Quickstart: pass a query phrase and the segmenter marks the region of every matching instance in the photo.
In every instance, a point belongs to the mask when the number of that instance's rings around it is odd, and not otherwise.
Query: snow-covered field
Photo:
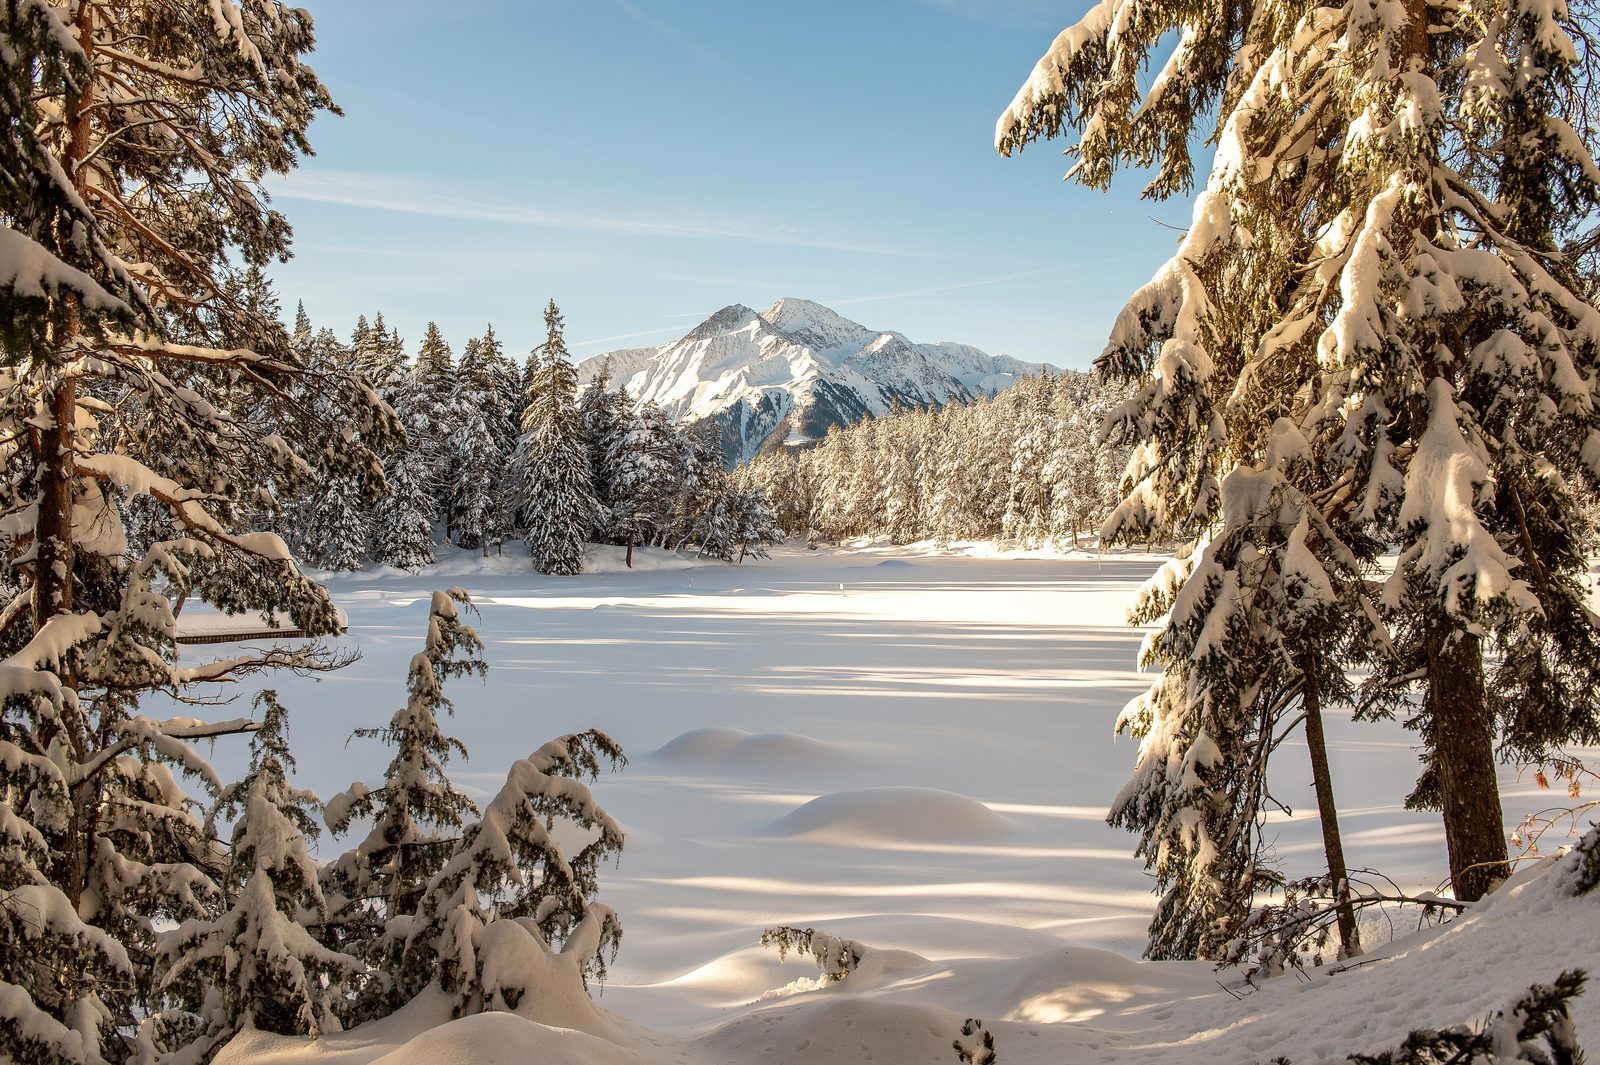
[[[1144,684],[1133,665],[1141,633],[1122,624],[1130,593],[1159,563],[1146,555],[1008,558],[994,552],[808,552],[790,547],[769,561],[728,568],[647,554],[633,573],[597,558],[601,572],[567,579],[534,577],[522,559],[451,558],[431,572],[342,575],[328,580],[362,660],[330,677],[272,679],[292,713],[300,782],[325,796],[381,774],[388,750],[349,732],[385,721],[402,698],[406,662],[419,646],[431,589],[462,584],[479,603],[489,678],[455,681],[452,729],[473,755],[451,775],[478,795],[498,786],[509,763],[562,732],[597,726],[621,742],[632,764],[594,787],[629,836],[620,868],[604,871],[600,899],[619,910],[627,933],[595,1014],[579,1001],[525,1007],[555,1029],[507,1015],[472,1018],[423,1035],[447,1015],[425,1000],[384,1022],[309,1044],[243,1036],[224,1061],[553,1062],[954,1062],[951,1041],[965,1016],[990,1019],[1002,1062],[1264,1060],[1282,1052],[1302,1063],[1394,1043],[1410,1026],[1474,1020],[1531,982],[1600,958],[1596,899],[1554,901],[1550,876],[1540,877],[1389,961],[1307,984],[1285,977],[1238,1001],[1205,965],[1137,963],[1152,897],[1129,835],[1104,825],[1104,810],[1130,769],[1135,745],[1111,734],[1117,711]],[[1417,771],[1411,736],[1399,726],[1329,721],[1335,776],[1351,865],[1379,868],[1410,888],[1433,887],[1446,865],[1437,817],[1400,808]],[[775,924],[811,926],[876,947],[844,983],[813,991],[814,964],[756,946],[760,931]],[[1318,828],[1301,750],[1279,753],[1277,793],[1297,809],[1281,820],[1278,854],[1290,876],[1318,872]],[[1504,792],[1508,824],[1545,802],[1508,770]],[[1600,1045],[1600,995],[1590,994],[1579,1011],[1580,1031]],[[218,767],[236,769],[244,751],[222,747]]]

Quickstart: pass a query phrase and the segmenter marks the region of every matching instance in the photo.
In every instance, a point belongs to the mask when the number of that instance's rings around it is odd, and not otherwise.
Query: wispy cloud
[[[614,0],[616,7],[624,13],[688,54],[707,64],[715,67],[742,80],[748,80],[745,74],[734,66],[722,55],[706,47],[702,43],[683,33],[667,22],[628,0]]]
[[[996,276],[948,283],[927,287],[890,293],[839,298],[823,301],[826,305],[834,308],[978,289],[1000,290],[1017,287],[1031,287],[1015,284],[1048,275],[1077,271],[1085,268],[1116,263],[1151,259],[1148,254],[1140,253],[1083,261],[1078,261]]]
[[[272,195],[282,199],[317,202],[437,218],[496,223],[533,228],[558,229],[640,236],[696,238],[779,245],[887,256],[925,257],[925,253],[852,240],[808,230],[784,219],[719,212],[712,214],[687,207],[669,208],[670,214],[648,216],[532,207],[509,196],[473,195],[440,183],[368,172],[333,170],[301,170],[270,185]]]
[[[681,334],[681,326],[668,326],[660,328],[636,332],[621,334],[582,341],[572,342],[569,346],[573,348],[582,348],[593,347],[621,341],[651,337],[666,337]]]

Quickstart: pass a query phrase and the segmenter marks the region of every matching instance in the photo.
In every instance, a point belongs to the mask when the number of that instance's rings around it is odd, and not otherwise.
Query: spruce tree
[[[366,988],[357,1009],[361,1017],[381,1016],[403,1004],[434,975],[404,964],[410,927],[429,882],[449,858],[458,831],[477,806],[449,781],[444,767],[452,755],[466,756],[464,745],[441,730],[441,714],[454,712],[443,686],[453,676],[485,672],[479,637],[460,617],[460,606],[470,604],[463,590],[453,589],[432,595],[424,647],[409,663],[408,700],[385,728],[357,729],[356,736],[378,738],[396,749],[382,784],[374,789],[358,782],[328,803],[326,821],[335,834],[345,833],[355,821],[372,823],[363,840],[330,864],[325,872],[327,897],[339,945],[386,975]]]
[[[627,763],[620,748],[609,736],[593,730],[556,739],[511,766],[506,783],[484,809],[482,819],[466,827],[446,864],[430,882],[408,936],[402,970],[417,992],[434,981],[453,997],[456,1015],[494,1009],[516,1009],[525,994],[540,992],[528,977],[533,970],[524,956],[503,964],[496,948],[515,954],[555,948],[577,962],[579,979],[602,978],[621,938],[621,925],[611,908],[593,902],[600,864],[621,854],[623,831],[596,801],[583,780],[594,780],[605,762],[614,768]],[[566,853],[549,828],[558,820],[594,837],[575,853]],[[507,925],[487,931],[500,921],[515,922],[519,932],[510,932]]]
[[[435,418],[439,412],[432,406],[418,367],[402,367],[393,383],[382,396],[395,412],[405,433],[405,440],[389,447],[384,457],[384,468],[390,492],[372,511],[370,523],[370,555],[379,563],[414,572],[434,561],[433,520],[438,516],[434,481],[441,461],[442,447]]]
[[[1152,196],[1180,191],[1193,177],[1189,147],[1201,115],[1216,114],[1216,160],[1178,253],[1124,309],[1100,365],[1143,386],[1116,421],[1138,445],[1128,475],[1133,488],[1107,533],[1130,537],[1229,520],[1219,489],[1232,469],[1262,469],[1280,416],[1307,442],[1307,471],[1293,480],[1301,509],[1336,534],[1312,548],[1325,568],[1336,561],[1332,544],[1399,542],[1403,553],[1378,602],[1394,638],[1372,641],[1373,679],[1362,699],[1368,713],[1405,712],[1424,738],[1424,772],[1411,801],[1442,809],[1456,896],[1475,900],[1506,872],[1494,748],[1534,753],[1597,734],[1595,619],[1579,609],[1582,534],[1574,488],[1600,479],[1600,321],[1561,249],[1563,230],[1592,215],[1599,195],[1594,164],[1562,114],[1576,59],[1563,7],[1409,1],[1381,20],[1365,8],[1233,7],[1224,18],[1174,5],[1150,8],[1110,0],[1057,39],[996,127],[1001,152],[1075,128],[1073,178],[1103,188],[1119,164],[1153,164]],[[1135,75],[1160,51],[1161,73],[1147,92]]]
[[[419,346],[413,373],[420,410],[419,419],[432,428],[425,443],[428,449],[428,482],[434,498],[436,515],[445,521],[446,539],[451,538],[449,496],[452,483],[452,458],[448,443],[456,375],[453,352],[435,323],[429,321]]]
[[[291,1036],[338,1029],[348,984],[366,973],[358,959],[332,950],[316,939],[315,930],[327,922],[328,912],[319,881],[319,866],[307,848],[318,835],[316,796],[289,783],[295,763],[288,746],[287,712],[270,689],[255,698],[262,717],[251,741],[251,759],[245,778],[221,792],[214,815],[233,819],[232,844],[225,881],[228,905],[219,917],[187,920],[162,938],[162,988],[193,1006],[193,1015],[204,1030],[204,1043],[214,1048],[244,1026]],[[159,1021],[169,1026],[179,1021],[168,1014]]]
[[[460,673],[483,673],[480,639],[459,617],[471,604],[462,589],[433,595],[424,650],[411,660],[408,703],[386,729],[357,731],[383,737],[398,749],[380,788],[355,785],[328,805],[328,822],[339,832],[366,818],[374,823],[366,838],[325,870],[334,936],[343,948],[370,961],[376,970],[355,1003],[358,1019],[383,1017],[433,986],[450,993],[457,1015],[489,1009],[516,1009],[525,996],[540,994],[552,979],[580,985],[591,976],[603,977],[622,930],[612,910],[593,901],[600,864],[619,855],[624,840],[619,826],[598,804],[586,784],[607,764],[618,768],[627,761],[613,739],[595,730],[561,737],[512,764],[504,785],[474,821],[477,807],[448,781],[443,768],[451,754],[466,754],[460,744],[439,731],[439,711],[452,709],[443,684]],[[587,842],[568,850],[553,830],[559,822],[574,826]]]
[[[448,454],[449,484],[447,493],[451,532],[459,546],[482,549],[485,556],[503,542],[513,521],[504,489],[507,464],[514,443],[506,430],[506,414],[500,400],[502,392],[495,364],[503,357],[491,325],[483,337],[468,340],[455,375],[455,387],[445,421],[444,445]]]
[[[611,509],[616,500],[616,472],[613,467],[613,456],[617,454],[621,437],[626,433],[631,416],[629,398],[625,390],[612,388],[613,380],[608,366],[603,366],[584,388],[578,402],[580,426],[588,457],[596,505],[595,515],[591,528],[591,537],[597,541],[609,540],[612,535]],[[536,402],[534,395],[530,392],[529,406]]]
[[[32,1041],[18,1056],[31,1061],[121,1059],[131,1052],[137,1019],[156,1008],[151,966],[157,922],[204,915],[215,879],[212,840],[176,777],[186,771],[208,792],[221,785],[192,743],[252,728],[250,721],[159,720],[137,713],[141,693],[236,677],[278,665],[319,668],[328,658],[312,645],[175,665],[176,613],[185,601],[204,600],[226,611],[279,611],[312,636],[336,631],[339,617],[325,593],[301,574],[279,537],[253,527],[311,482],[311,450],[347,429],[373,444],[396,430],[371,391],[342,371],[305,368],[294,355],[287,330],[263,311],[250,270],[288,253],[290,229],[266,204],[259,179],[296,165],[313,115],[333,105],[303,57],[313,43],[310,15],[275,4],[221,0],[206,5],[92,0],[72,6],[47,1],[5,5],[0,15],[0,91],[6,95],[0,245],[5,350],[0,362],[0,438],[9,442],[0,492],[2,579],[8,593],[0,613],[0,644],[9,658],[0,728],[11,755],[0,759],[0,798],[9,838],[24,840],[7,861],[17,890],[53,893],[54,912],[79,915],[48,930],[54,947],[76,940],[84,955],[66,980],[4,978],[5,1033]],[[382,470],[359,443],[333,458],[369,502],[382,490]],[[50,955],[10,918],[0,925],[0,955],[44,962]],[[160,535],[130,542],[129,516],[142,509]],[[326,397],[325,410],[304,403],[308,393]]]
[[[432,520],[436,514],[428,477],[430,467],[427,453],[420,445],[396,450],[386,466],[390,494],[379,502],[373,512],[371,523],[371,557],[378,563],[413,572],[435,562]],[[416,442],[426,430],[422,425],[407,424],[408,437]]]
[[[546,310],[547,339],[525,408],[522,439],[516,461],[520,481],[515,504],[535,570],[544,574],[573,575],[582,571],[584,541],[593,524],[596,509],[588,457],[577,407],[576,372],[566,355],[561,314],[552,300]]]
[[[405,358],[402,339],[386,325],[383,314],[379,312],[369,327],[364,316],[359,320],[351,342],[353,369],[381,395],[393,389],[399,382],[405,366]]]
[[[676,449],[672,429],[662,409],[650,403],[628,420],[626,431],[614,438],[606,461],[612,475],[613,500],[610,510],[612,535],[627,547],[626,562],[631,569],[634,547],[648,542],[669,523],[671,515],[670,503],[676,479]]]

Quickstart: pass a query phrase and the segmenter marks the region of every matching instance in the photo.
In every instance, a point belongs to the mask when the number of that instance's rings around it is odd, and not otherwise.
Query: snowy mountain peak
[[[741,304],[731,304],[719,310],[699,324],[680,342],[701,340],[738,331],[754,323],[765,321],[761,315],[753,309]]]
[[[878,334],[864,326],[840,315],[831,309],[812,301],[790,298],[777,300],[762,316],[776,328],[821,353],[839,352],[845,349],[857,350]]]
[[[634,349],[595,356],[579,364],[580,378],[586,382],[609,364],[617,385],[625,386],[638,404],[655,403],[677,420],[715,419],[730,460],[742,463],[771,442],[801,442],[822,437],[832,425],[848,425],[900,406],[936,406],[996,394],[1023,376],[1044,368],[960,344],[915,345],[901,333],[868,328],[815,301],[784,297],[761,313],[737,302],[718,310],[679,340],[655,349]]]

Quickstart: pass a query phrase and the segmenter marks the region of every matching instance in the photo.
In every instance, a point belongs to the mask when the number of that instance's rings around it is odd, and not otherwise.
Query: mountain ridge
[[[655,348],[631,348],[595,355],[578,363],[580,381],[586,383],[609,365],[616,384],[625,386],[637,404],[656,403],[677,421],[713,418],[730,461],[739,464],[775,442],[798,443],[822,437],[832,425],[849,425],[901,406],[937,406],[989,396],[1046,367],[949,341],[918,345],[900,332],[870,329],[815,301],[783,297],[762,312],[736,302],[714,312],[678,340]]]

